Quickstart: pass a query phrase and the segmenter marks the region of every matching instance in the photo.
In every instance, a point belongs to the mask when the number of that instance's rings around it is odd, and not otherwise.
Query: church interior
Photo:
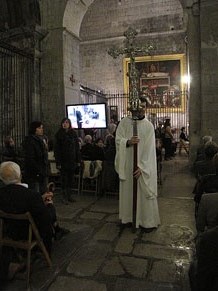
[[[82,177],[77,177],[74,195],[75,203],[63,206],[59,193],[59,178],[57,170],[50,160],[50,177],[57,185],[54,198],[58,218],[63,226],[71,232],[55,243],[52,258],[52,267],[48,268],[44,261],[37,258],[33,261],[29,290],[106,290],[110,291],[133,290],[156,290],[195,291],[190,278],[190,268],[196,255],[196,203],[194,199],[196,183],[203,177],[201,164],[197,171],[195,162],[204,137],[212,137],[213,143],[208,151],[218,143],[218,101],[216,92],[218,88],[218,0],[34,0],[0,0],[0,150],[2,154],[6,137],[13,137],[17,151],[22,154],[22,144],[30,123],[39,119],[43,124],[44,132],[51,144],[63,118],[69,117],[81,141],[88,133],[95,139],[105,137],[109,130],[110,122],[117,124],[130,113],[129,104],[134,91],[134,78],[138,98],[143,96],[146,100],[146,116],[157,131],[159,125],[163,126],[166,120],[170,120],[176,146],[173,158],[163,159],[157,164],[158,188],[158,201],[161,223],[156,232],[145,233],[139,229],[134,233],[130,227],[120,228],[118,216],[119,200],[119,189],[110,190],[111,185],[101,194],[97,183],[92,190],[86,192]],[[0,290],[24,290],[26,285],[24,279],[17,276]],[[182,140],[180,133],[184,126],[189,141]],[[131,75],[132,61],[137,75]],[[215,280],[218,287],[218,271],[215,269]],[[78,121],[78,110],[83,117]],[[205,291],[216,290],[208,287]],[[218,249],[218,234],[216,244]]]

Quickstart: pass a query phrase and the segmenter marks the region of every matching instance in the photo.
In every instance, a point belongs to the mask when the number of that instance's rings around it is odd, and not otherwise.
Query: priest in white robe
[[[129,116],[122,119],[119,124],[116,133],[116,147],[115,168],[119,176],[120,181],[119,198],[119,218],[123,224],[132,223],[133,221],[133,175],[137,180],[137,199],[136,222],[136,228],[142,227],[149,230],[150,229],[157,228],[160,223],[159,211],[157,201],[157,180],[156,157],[155,139],[154,128],[151,122],[146,119],[145,114],[145,103],[142,102],[138,113],[137,127],[138,135],[133,137],[133,122],[132,117]],[[133,144],[138,144],[137,157],[138,155],[138,169],[133,173]]]

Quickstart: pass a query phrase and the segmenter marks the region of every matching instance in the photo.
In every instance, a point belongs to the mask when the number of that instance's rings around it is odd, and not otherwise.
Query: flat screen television
[[[66,109],[67,117],[71,120],[72,126],[73,128],[78,129],[94,128],[98,129],[102,129],[107,128],[107,111],[106,104],[104,103],[92,103],[94,104],[88,103],[84,104],[72,104],[66,105]]]

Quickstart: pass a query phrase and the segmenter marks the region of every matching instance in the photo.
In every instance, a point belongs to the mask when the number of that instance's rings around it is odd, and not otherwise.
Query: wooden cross
[[[130,58],[130,66],[128,75],[129,79],[129,108],[133,115],[134,117],[134,112],[138,110],[139,104],[139,100],[138,79],[138,72],[135,65],[135,57],[140,54],[148,54],[153,50],[153,46],[149,45],[140,47],[135,45],[135,39],[137,35],[137,31],[130,27],[124,33],[125,38],[126,36],[126,40],[124,40],[124,47],[119,48],[113,47],[108,50],[108,54],[114,58],[116,58],[120,55],[125,55],[126,57]]]
[[[135,39],[138,32],[132,28],[127,28],[129,29],[123,33],[126,38],[124,42],[125,46],[121,48],[114,47],[108,50],[108,54],[114,58],[116,58],[120,55],[124,55],[130,59],[130,66],[128,75],[129,77],[129,109],[132,113],[133,125],[133,136],[138,136],[137,125],[138,113],[140,106],[139,92],[138,85],[138,73],[135,64],[135,57],[139,54],[149,54],[153,48],[151,45],[139,47],[135,45]],[[133,219],[132,217],[133,225],[133,232],[137,231],[136,230],[136,223],[137,201],[137,179],[133,177]],[[138,145],[134,143],[133,167],[134,173],[138,167],[137,159]]]

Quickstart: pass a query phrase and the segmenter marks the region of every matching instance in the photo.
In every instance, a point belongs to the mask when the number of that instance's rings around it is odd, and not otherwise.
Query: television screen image
[[[71,120],[72,126],[72,127],[77,129],[90,128],[96,128],[100,129],[107,128],[107,119],[106,104],[104,103],[89,104],[91,103],[87,104],[76,104],[66,105],[66,109],[68,118]]]

